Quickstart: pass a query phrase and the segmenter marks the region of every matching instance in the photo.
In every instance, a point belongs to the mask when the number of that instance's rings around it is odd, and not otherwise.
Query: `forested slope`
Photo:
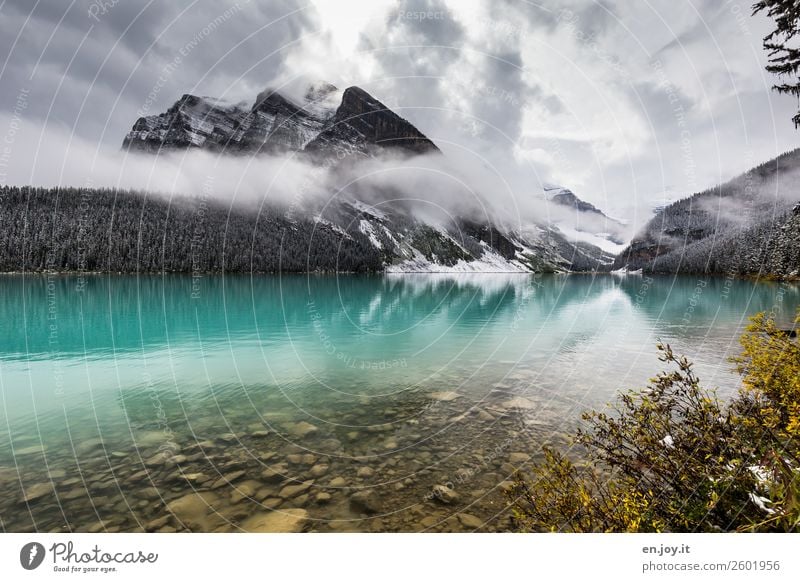
[[[800,148],[760,165],[726,183],[678,201],[659,211],[616,259],[614,269],[642,270],[646,272],[675,273],[731,273],[750,275],[796,276],[800,267],[797,249],[800,244],[797,203],[800,198]]]
[[[308,217],[287,215],[281,208],[230,208],[215,201],[188,198],[170,199],[156,195],[104,189],[52,189],[3,187],[0,192],[0,271],[82,271],[149,272],[168,271],[195,272],[348,271],[376,271],[382,268],[381,257],[365,235],[357,232],[344,233],[325,223],[318,223]]]

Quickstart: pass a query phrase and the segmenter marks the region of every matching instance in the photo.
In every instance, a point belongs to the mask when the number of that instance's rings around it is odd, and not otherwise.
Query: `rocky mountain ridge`
[[[316,83],[308,87],[301,101],[296,102],[276,90],[268,89],[260,93],[250,107],[243,103],[229,104],[213,98],[185,94],[164,113],[139,118],[124,139],[123,148],[129,151],[156,152],[196,148],[232,154],[306,152],[317,155],[333,148],[346,147],[347,151],[367,155],[379,149],[388,148],[415,154],[439,151],[435,144],[410,123],[359,87],[349,87],[342,92],[329,83]]]

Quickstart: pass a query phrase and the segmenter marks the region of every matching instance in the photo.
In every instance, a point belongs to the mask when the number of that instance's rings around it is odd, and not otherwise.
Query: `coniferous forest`
[[[293,214],[289,209],[276,206],[229,207],[218,202],[194,198],[171,199],[157,195],[109,189],[5,187],[0,190],[3,211],[0,217],[0,272],[76,271],[93,272],[257,272],[344,271],[367,272],[381,270],[381,257],[365,236],[358,232],[346,233],[323,222],[317,222],[302,213]]]

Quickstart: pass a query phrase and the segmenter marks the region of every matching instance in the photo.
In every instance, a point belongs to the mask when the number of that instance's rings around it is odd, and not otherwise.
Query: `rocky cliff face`
[[[363,153],[368,153],[378,147],[390,148],[416,154],[420,154],[439,151],[435,144],[410,123],[396,114],[379,101],[358,87],[350,87],[344,91],[341,103],[330,123],[308,144],[307,151],[315,153],[343,145]]]
[[[325,83],[310,85],[303,98],[296,102],[277,91],[267,90],[259,94],[252,106],[225,103],[214,98],[185,95],[164,113],[138,119],[124,140],[123,147],[129,150],[151,152],[196,148],[236,154],[306,152],[317,154],[336,148],[345,148],[349,152],[370,155],[383,148],[414,154],[438,151],[437,147],[413,125],[393,112],[365,91],[353,86],[340,93],[335,86]]]
[[[151,152],[172,149],[184,149],[194,147],[213,150],[223,150],[234,140],[234,136],[240,129],[249,112],[240,105],[226,104],[211,98],[198,97],[186,94],[163,114],[139,118],[124,139],[123,148]]]

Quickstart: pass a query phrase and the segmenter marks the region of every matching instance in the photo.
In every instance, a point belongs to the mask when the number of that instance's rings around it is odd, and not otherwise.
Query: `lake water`
[[[604,406],[620,390],[643,387],[662,367],[654,347],[658,338],[691,357],[703,383],[727,396],[739,386],[728,359],[739,351],[737,339],[751,314],[768,309],[787,327],[800,300],[797,286],[717,278],[555,275],[414,275],[394,276],[86,276],[0,276],[0,525],[4,531],[270,531],[425,531],[502,530],[510,527],[502,490],[513,471],[536,459],[543,443],[564,447],[583,410]],[[429,495],[435,484],[451,487],[454,499],[448,503]]]

